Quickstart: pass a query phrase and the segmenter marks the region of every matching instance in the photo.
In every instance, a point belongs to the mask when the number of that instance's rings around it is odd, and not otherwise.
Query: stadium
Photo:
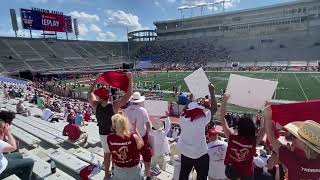
[[[20,9],[22,28],[30,32],[30,37],[10,37],[0,36],[0,66],[1,108],[16,113],[12,126],[12,134],[19,142],[18,148],[23,155],[34,160],[32,179],[83,179],[83,170],[92,165],[100,168],[98,172],[87,175],[87,179],[104,179],[106,169],[100,166],[105,165],[105,155],[97,123],[96,112],[88,100],[94,79],[106,72],[133,72],[133,92],[139,92],[149,101],[166,101],[172,124],[171,134],[180,128],[179,117],[187,104],[181,104],[179,98],[183,94],[189,98],[191,93],[184,79],[200,68],[204,70],[209,81],[214,85],[216,98],[220,107],[223,100],[222,96],[227,88],[230,75],[237,74],[242,76],[279,82],[270,101],[276,104],[284,104],[300,102],[312,102],[320,99],[320,0],[299,0],[242,10],[226,11],[204,15],[201,8],[201,16],[186,17],[183,12],[204,6],[215,5],[211,4],[177,8],[181,11],[181,18],[170,20],[163,19],[153,22],[155,30],[147,29],[127,32],[127,41],[97,41],[66,39],[58,39],[57,33],[74,34],[77,38],[80,34],[78,25],[81,21],[60,12],[34,8],[30,9]],[[82,146],[64,137],[64,127],[68,124],[67,119],[70,105],[75,112],[82,110],[91,112],[89,122],[80,129],[87,133],[87,146]],[[239,115],[248,114],[252,117],[260,116],[260,110],[228,103],[228,112],[236,119]],[[174,179],[177,173],[171,156],[166,156],[167,166],[152,178],[161,180]],[[60,105],[57,111],[52,109],[55,118],[59,119],[55,124],[42,120],[44,107]],[[115,102],[126,95],[126,91],[110,84],[105,86]],[[22,100],[32,116],[25,116],[17,112],[16,106]],[[19,31],[15,9],[10,9],[13,31]],[[213,120],[220,135],[225,136],[218,116]],[[44,98],[44,106],[40,109],[37,100],[33,101],[34,96]],[[32,31],[42,31],[41,38],[32,38]],[[156,121],[161,116],[149,114],[151,121]],[[178,138],[170,135],[170,146]],[[5,178],[22,179],[18,174]],[[50,169],[57,168],[55,173]],[[286,142],[282,136],[281,142]],[[285,132],[280,129],[280,134]]]

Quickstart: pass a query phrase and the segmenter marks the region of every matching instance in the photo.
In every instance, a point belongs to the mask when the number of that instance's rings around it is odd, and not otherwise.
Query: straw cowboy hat
[[[130,102],[134,103],[138,103],[143,102],[145,101],[145,97],[144,96],[140,96],[142,95],[138,92],[134,92],[131,97],[130,100]]]
[[[286,130],[287,130],[293,135],[304,143],[310,148],[317,152],[318,153],[320,153],[320,124],[316,122],[311,120],[308,120],[304,122],[294,122],[290,123],[285,126]]]
[[[153,121],[152,124],[153,128],[157,130],[161,130],[165,128],[164,127],[163,121],[159,120],[161,119],[157,119]]]

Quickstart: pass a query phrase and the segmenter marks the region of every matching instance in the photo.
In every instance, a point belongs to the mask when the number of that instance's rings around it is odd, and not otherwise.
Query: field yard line
[[[304,95],[306,100],[308,101],[308,99],[305,93],[305,92],[302,87],[300,82],[297,77],[295,73],[294,74],[294,75],[303,93],[303,95]]]

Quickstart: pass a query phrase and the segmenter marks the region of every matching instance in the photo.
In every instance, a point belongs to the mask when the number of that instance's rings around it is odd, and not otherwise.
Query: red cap
[[[109,91],[105,88],[100,88],[96,90],[95,89],[94,94],[100,98],[101,99],[107,101],[109,98]]]
[[[217,135],[218,133],[214,128],[209,130],[208,129],[208,133],[209,137],[211,135]]]

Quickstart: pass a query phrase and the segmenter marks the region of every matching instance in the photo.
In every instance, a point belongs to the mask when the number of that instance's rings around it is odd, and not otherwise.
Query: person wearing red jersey
[[[272,119],[277,119],[276,114],[270,106],[266,108],[264,116],[265,121],[265,125],[267,136],[273,149],[273,152],[277,154],[280,162],[287,168],[287,172],[288,180],[320,180],[320,124],[312,120],[300,121],[304,118],[299,116],[299,121],[289,122],[283,127],[291,134],[286,138],[291,140],[292,142],[290,149],[285,145],[282,145],[274,136],[272,125]],[[317,116],[318,112],[310,113],[308,114]]]
[[[220,121],[227,139],[228,139],[228,146],[226,156],[224,161],[226,168],[225,172],[227,177],[232,180],[253,180],[254,167],[253,164],[253,159],[256,153],[256,145],[260,143],[264,136],[265,132],[264,128],[261,128],[256,137],[255,126],[251,117],[245,116],[241,117],[237,125],[237,133],[232,132],[228,125],[228,124],[224,118],[227,110],[226,107],[229,95],[224,95],[222,99],[221,108],[221,112]]]
[[[139,132],[133,133],[130,132],[130,127],[128,119],[124,116],[120,114],[115,114],[117,115],[112,116],[112,126],[116,133],[110,133],[107,138],[107,142],[110,152],[112,156],[112,160],[114,163],[114,170],[112,180],[142,180],[143,176],[141,171],[140,160],[140,154],[139,150],[144,146],[143,140],[139,134]]]

